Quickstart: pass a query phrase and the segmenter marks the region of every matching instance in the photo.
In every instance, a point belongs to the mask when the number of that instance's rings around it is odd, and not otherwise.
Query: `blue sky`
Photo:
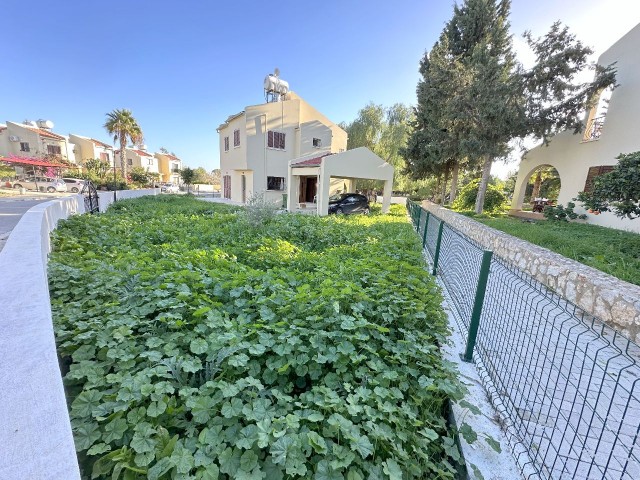
[[[113,0],[106,2],[84,0],[2,0],[3,73],[0,77],[0,122],[43,118],[55,121],[54,131],[64,134],[73,133],[110,141],[102,127],[106,113],[115,108],[129,108],[142,126],[148,148],[154,151],[163,146],[179,155],[188,166],[212,169],[219,165],[217,126],[229,115],[241,111],[245,106],[263,102],[262,79],[277,66],[293,90],[335,122],[350,121],[368,101],[388,105],[398,102],[414,104],[419,59],[433,44],[452,12],[453,1],[396,0],[288,1],[271,2],[238,0],[225,5],[213,1]],[[541,35],[555,19],[561,19],[599,53],[640,21],[639,0],[536,0],[513,0],[511,21],[514,34],[520,35],[526,28]]]

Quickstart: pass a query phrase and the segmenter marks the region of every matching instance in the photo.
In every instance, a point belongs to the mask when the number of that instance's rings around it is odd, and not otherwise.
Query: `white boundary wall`
[[[47,258],[50,251],[50,234],[59,221],[72,215],[86,213],[82,194],[38,204],[26,212],[12,232],[0,254],[0,403],[4,411],[0,417],[0,480],[19,479],[38,480],[42,479],[63,480],[80,479],[80,475],[57,355],[53,328],[47,277]],[[118,199],[132,198],[159,193],[159,189],[118,191]],[[102,212],[113,202],[113,192],[99,193]]]

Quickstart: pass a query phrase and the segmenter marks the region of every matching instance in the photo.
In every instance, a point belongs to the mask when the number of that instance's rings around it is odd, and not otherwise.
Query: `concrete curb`
[[[0,349],[0,402],[5,412],[0,418],[0,480],[19,479],[38,480],[42,479],[65,480],[80,479],[80,475],[55,344],[47,276],[47,259],[50,248],[50,232],[55,229],[58,221],[86,211],[82,194],[38,204],[26,212],[13,230],[0,254]],[[156,190],[123,191],[120,198],[131,198],[156,194]]]

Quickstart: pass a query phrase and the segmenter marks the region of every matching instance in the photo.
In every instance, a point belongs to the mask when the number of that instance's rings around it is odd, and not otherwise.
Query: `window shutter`
[[[611,172],[614,168],[613,166],[598,166],[589,168],[587,178],[585,183],[584,192],[591,192],[592,190],[595,178],[601,175]]]
[[[284,150],[285,148],[285,134],[283,133],[281,133],[280,142],[280,148]]]
[[[274,132],[272,131],[268,131],[268,147],[274,148]]]

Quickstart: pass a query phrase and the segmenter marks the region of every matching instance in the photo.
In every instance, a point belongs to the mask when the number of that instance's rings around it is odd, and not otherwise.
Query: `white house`
[[[158,166],[161,176],[160,181],[175,183],[176,185],[180,183],[180,176],[179,172],[182,168],[182,160],[175,155],[170,153],[157,152],[153,155],[158,161]]]
[[[74,149],[75,145],[66,137],[52,131],[53,123],[45,120],[40,120],[21,123],[8,121],[0,127],[0,155],[7,156],[30,157],[46,157],[63,159],[75,164],[76,160]]]
[[[140,167],[150,173],[160,173],[158,163],[158,159],[152,154],[146,151],[146,146],[143,145],[139,148],[127,147],[125,150],[125,154],[128,171],[130,171],[132,167]],[[120,166],[120,150],[116,150],[114,153],[116,157],[116,165]]]
[[[74,134],[70,134],[69,137],[70,141],[75,145],[76,159],[82,164],[90,159],[99,159],[108,163],[112,168],[114,165],[115,157],[114,148],[110,145],[95,139]]]
[[[347,142],[346,132],[294,93],[290,91],[279,101],[246,107],[242,112],[232,115],[216,129],[220,137],[220,161],[224,197],[235,201],[244,203],[252,193],[265,192],[265,198],[270,201],[281,202],[283,194],[287,192],[287,180],[290,161],[307,154],[323,152],[336,153],[346,150]]]
[[[599,57],[598,62],[602,66],[616,63],[618,87],[611,91],[601,92],[600,102],[587,115],[583,134],[574,135],[572,131],[566,131],[556,135],[548,146],[541,145],[529,151],[521,161],[517,178],[512,207],[515,210],[521,210],[526,187],[530,178],[540,167],[553,166],[559,174],[561,185],[558,202],[565,205],[577,196],[579,192],[589,190],[595,177],[611,170],[618,161],[614,158],[622,153],[631,153],[640,150],[640,137],[637,126],[640,109],[640,23],[619,40]],[[588,222],[598,225],[640,232],[640,220],[619,219],[610,211],[597,216],[588,214]],[[576,212],[584,213],[578,201]]]

